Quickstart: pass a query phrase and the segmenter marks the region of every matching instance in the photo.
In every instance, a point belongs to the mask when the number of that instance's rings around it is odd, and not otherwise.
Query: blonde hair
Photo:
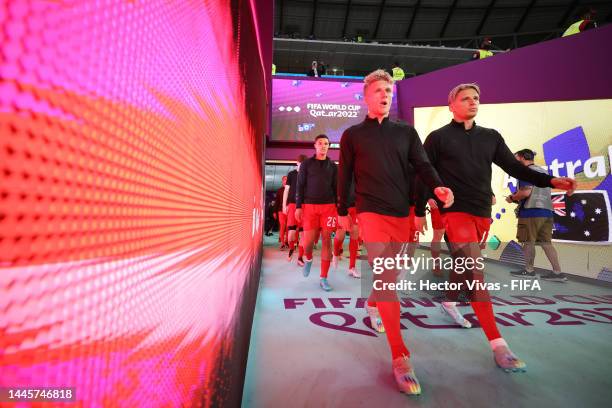
[[[392,85],[394,84],[394,81],[390,74],[382,69],[378,69],[368,74],[364,79],[364,95],[368,86],[377,81],[384,81]]]
[[[472,89],[476,91],[479,96],[481,92],[479,87],[478,84],[474,83],[463,83],[465,84],[460,84],[454,87],[450,92],[448,96],[448,101],[449,105],[454,101],[458,93],[466,89]]]

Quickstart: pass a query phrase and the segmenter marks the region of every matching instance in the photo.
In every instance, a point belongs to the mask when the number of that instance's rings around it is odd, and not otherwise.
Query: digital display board
[[[364,120],[367,110],[363,95],[363,81],[312,80],[306,79],[274,78],[272,93],[272,141],[303,142],[311,142],[318,134],[326,134],[332,142],[339,142],[344,130]],[[394,98],[391,106],[390,119],[397,119],[398,113],[396,98]],[[394,95],[397,88],[394,84]]]

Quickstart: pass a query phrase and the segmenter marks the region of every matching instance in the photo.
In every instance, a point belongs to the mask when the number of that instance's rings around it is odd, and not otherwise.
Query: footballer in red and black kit
[[[459,273],[450,270],[450,284],[461,283],[459,287],[465,289],[467,282],[484,282],[484,265],[480,246],[486,239],[490,226],[492,199],[491,178],[493,162],[514,178],[528,181],[539,187],[550,187],[568,190],[570,195],[576,187],[576,181],[565,177],[556,178],[532,170],[517,161],[502,137],[496,130],[478,126],[474,121],[480,102],[480,89],[477,84],[460,84],[451,90],[448,97],[449,109],[453,115],[452,122],[432,132],[423,144],[432,163],[445,185],[452,189],[455,199],[453,206],[440,209],[454,261],[462,260],[465,265],[474,265]],[[526,364],[513,354],[498,330],[488,292],[481,286],[478,290],[468,291],[473,309],[493,351],[495,361],[499,367],[507,371],[523,371]],[[447,292],[448,301],[442,303],[443,309],[458,323],[467,328],[471,326],[458,311],[455,304],[459,291]]]
[[[289,250],[288,257],[288,261],[291,261],[295,248],[295,246],[298,241],[298,231],[301,236],[302,234],[302,225],[300,221],[296,219],[295,215],[296,205],[296,195],[297,187],[298,171],[303,161],[307,159],[306,155],[302,154],[298,156],[296,163],[297,169],[289,172],[287,176],[287,180],[285,188],[285,195],[283,199],[284,207],[287,211],[287,223]],[[303,253],[303,245],[300,244],[298,262],[302,259]]]
[[[393,96],[393,79],[383,70],[376,70],[364,78],[364,98],[369,112],[363,122],[348,129],[342,135],[340,146],[340,163],[338,180],[339,224],[347,230],[351,224],[348,215],[348,198],[351,181],[355,181],[356,208],[360,232],[367,249],[370,265],[378,258],[393,258],[398,255],[403,244],[409,242],[411,228],[409,216],[411,182],[410,177],[415,172],[436,195],[448,205],[452,205],[452,191],[445,187],[434,168],[430,164],[416,130],[411,126],[389,120],[388,116]],[[410,362],[410,354],[402,338],[400,327],[400,305],[395,291],[389,289],[378,290],[373,288],[366,306],[372,327],[379,332],[386,332],[391,351],[393,372],[400,391],[410,394],[420,394],[421,388]],[[395,269],[384,269],[375,279],[387,283],[393,283],[397,277]]]
[[[321,252],[321,263],[320,286],[327,291],[332,289],[327,280],[332,255],[331,236],[337,226],[337,209],[336,205],[337,177],[337,165],[326,156],[329,148],[329,138],[325,135],[317,135],[314,145],[316,152],[314,156],[304,161],[299,169],[296,193],[296,219],[302,222],[304,230],[304,266],[303,273],[305,277],[309,275],[313,260],[313,249],[315,237],[320,229],[322,243]]]

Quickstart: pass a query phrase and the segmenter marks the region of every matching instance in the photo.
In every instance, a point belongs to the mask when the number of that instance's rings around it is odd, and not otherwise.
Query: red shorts
[[[444,229],[444,223],[442,218],[442,214],[440,213],[439,209],[430,209],[431,221],[432,229],[437,230]]]
[[[295,217],[296,204],[295,203],[291,203],[287,205],[287,227],[291,227],[295,226],[300,227],[302,226],[302,222],[298,222]]]
[[[415,223],[416,219],[415,206],[410,206],[409,220],[410,230],[409,241],[407,242],[414,243],[418,243],[419,241],[419,237],[420,233],[417,232]]]
[[[385,243],[389,242],[404,243],[409,242],[411,228],[410,217],[398,217],[390,216],[369,212],[363,212],[358,214],[358,218],[360,229],[360,234],[364,242],[374,242]]]
[[[467,244],[479,243],[481,250],[486,242],[490,227],[491,222],[490,218],[475,216],[467,213],[459,212],[450,212],[443,214],[444,224],[448,238],[451,244],[451,250],[453,251],[462,247]],[[484,281],[483,270],[472,269],[465,273],[458,271],[453,271],[449,278],[451,283],[458,283],[472,281]],[[482,301],[486,302],[490,301],[488,290],[468,290],[469,297],[470,301]],[[459,291],[447,291],[447,298],[451,301],[458,301]],[[462,284],[463,288],[467,288],[465,284]],[[458,254],[457,256],[461,257],[465,255]]]
[[[333,203],[329,204],[302,204],[302,216],[303,218],[302,223],[305,231],[323,229],[321,230],[335,231],[337,226],[337,209],[336,204]]]
[[[384,283],[395,283],[399,272],[394,268],[383,267],[382,271],[376,271],[377,265],[377,260],[384,258],[392,258],[404,251],[404,245],[410,241],[411,222],[410,217],[398,217],[390,216],[369,212],[363,212],[358,214],[360,232],[367,249],[368,260],[373,269],[375,280],[379,280]],[[388,289],[388,286],[383,286],[378,288],[374,287],[369,299],[374,302],[381,301],[398,301],[395,291]],[[377,267],[381,267],[380,262]]]
[[[491,222],[490,218],[475,216],[467,213],[459,212],[449,212],[442,216],[447,235],[450,242],[455,243],[483,243],[487,240]]]

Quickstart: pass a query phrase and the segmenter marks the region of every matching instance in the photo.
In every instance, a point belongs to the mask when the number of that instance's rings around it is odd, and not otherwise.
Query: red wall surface
[[[239,403],[259,271],[262,228],[262,162],[269,77],[271,30],[258,31],[262,16],[272,10],[247,1],[156,1],[136,2],[108,0],[96,2],[11,1],[0,4],[0,183],[0,387],[74,387],[77,402],[85,406],[207,406]]]

